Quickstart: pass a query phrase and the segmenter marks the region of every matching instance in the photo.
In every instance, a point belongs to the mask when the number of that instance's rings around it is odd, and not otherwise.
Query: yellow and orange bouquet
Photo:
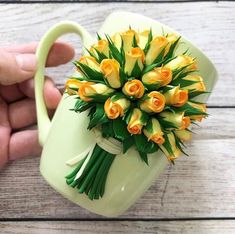
[[[66,177],[67,184],[77,189],[81,193],[86,193],[91,200],[101,198],[105,191],[105,184],[108,173],[116,154],[126,152],[130,147],[134,146],[144,162],[148,164],[148,154],[161,150],[171,162],[178,158],[184,147],[184,142],[191,138],[192,133],[189,128],[191,124],[201,120],[207,116],[205,104],[194,100],[196,96],[207,92],[202,77],[198,74],[196,60],[185,53],[181,54],[175,54],[175,50],[180,44],[180,37],[174,34],[162,35],[153,35],[151,29],[138,33],[130,28],[126,32],[118,33],[112,36],[106,35],[102,39],[98,34],[98,43],[87,49],[88,55],[82,56],[79,60],[74,62],[77,71],[66,83],[67,94],[75,96],[76,102],[73,111],[78,112],[88,111],[89,122],[88,129],[98,134],[96,143],[77,164],[73,172]]]

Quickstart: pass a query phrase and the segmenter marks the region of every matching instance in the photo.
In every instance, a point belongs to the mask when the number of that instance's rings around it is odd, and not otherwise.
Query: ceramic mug
[[[168,163],[166,156],[159,152],[149,155],[149,166],[142,162],[137,152],[133,147],[124,154],[117,155],[110,169],[106,183],[104,196],[98,200],[90,200],[86,195],[78,193],[76,189],[72,188],[66,184],[65,176],[73,170],[70,166],[66,165],[66,161],[72,158],[85,150],[94,142],[95,138],[92,132],[87,130],[88,120],[86,112],[78,114],[69,110],[74,106],[75,100],[73,96],[68,97],[65,93],[60,103],[52,120],[49,119],[43,97],[44,71],[46,61],[48,53],[55,40],[62,35],[69,33],[76,33],[81,37],[84,47],[89,48],[95,41],[91,35],[81,26],[75,22],[65,21],[54,26],[45,34],[40,43],[37,52],[38,62],[38,68],[35,77],[35,89],[37,112],[39,135],[39,140],[43,148],[40,167],[41,174],[52,187],[66,198],[79,205],[95,213],[110,217],[118,216],[127,210],[151,185],[156,179]],[[130,24],[133,29],[141,31],[151,28],[154,34],[161,34],[163,29],[165,33],[176,33],[174,30],[152,19],[137,14],[125,12],[116,12],[108,16],[98,33],[102,35],[105,33],[110,35],[127,30]],[[217,73],[215,68],[208,58],[198,49],[187,40],[182,37],[181,41],[183,41],[177,52],[182,52],[189,48],[192,56],[196,57],[197,59],[200,72],[204,79],[208,91],[211,91],[217,78]],[[202,100],[206,101],[209,95],[203,95]]]

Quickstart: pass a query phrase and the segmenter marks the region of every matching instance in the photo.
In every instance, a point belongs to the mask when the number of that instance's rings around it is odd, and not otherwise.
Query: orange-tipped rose
[[[164,145],[159,145],[159,146],[163,152],[167,157],[168,160],[171,161],[175,160],[176,159],[180,156],[181,152],[179,148],[177,148],[174,135],[173,133],[169,133],[168,135],[167,133],[167,136],[169,140],[169,142],[171,146],[173,154],[170,154],[166,148],[165,149]]]
[[[102,39],[98,41],[97,44],[93,45],[93,47],[91,47],[91,52],[96,54],[96,53],[95,49],[99,51],[99,52],[103,54],[107,57],[109,56],[109,48],[108,41],[106,39]]]
[[[154,61],[162,51],[167,46],[168,42],[167,38],[163,36],[158,36],[153,39],[150,44],[150,47],[146,55],[146,59],[145,61],[146,65],[149,65],[153,63]]]
[[[67,93],[70,95],[72,95],[77,94],[78,90],[80,87],[82,85],[88,81],[83,81],[85,80],[81,81],[76,79],[68,79],[66,82],[65,86],[66,88]]]
[[[141,98],[143,96],[144,92],[144,87],[141,81],[136,79],[128,81],[127,81],[123,87],[122,90],[124,94],[130,97],[139,98]]]
[[[107,80],[107,81],[112,88],[120,88],[121,86],[120,76],[119,74],[120,64],[114,59],[105,59],[101,61],[100,68],[104,76]]]
[[[79,62],[86,65],[95,70],[100,72],[100,69],[99,64],[94,57],[90,56],[82,56],[79,60]]]
[[[141,134],[143,126],[146,125],[146,122],[143,122],[143,119],[145,118],[141,117],[145,114],[139,109],[137,108],[134,108],[131,114],[131,116],[128,122],[127,131],[128,129],[129,133],[136,135],[134,134]]]
[[[99,97],[101,100],[102,96],[104,101],[108,96],[109,96],[114,93],[114,90],[103,84],[99,83],[89,82],[85,82],[87,83],[82,84],[79,89],[78,94],[81,100],[86,101],[84,102],[89,102],[96,99],[96,97]]]
[[[108,98],[105,103],[104,105],[104,109],[106,114],[109,119],[115,119],[119,117],[122,117],[126,111],[129,107],[130,106],[130,102],[129,100],[125,98],[121,98],[115,101],[112,101],[112,98]]]
[[[148,89],[152,90],[156,89],[155,90],[160,87],[165,86],[171,82],[172,78],[172,73],[171,69],[163,67],[158,67],[146,73],[142,76],[142,81],[148,88]]]
[[[205,104],[200,104],[189,102],[187,103],[189,104],[193,107],[199,110],[200,111],[204,112],[205,114],[207,110],[207,109]],[[201,122],[204,117],[205,119],[206,115],[202,115],[204,114],[200,115],[191,115],[190,118],[191,120],[195,120]]]
[[[157,144],[163,144],[165,141],[164,134],[161,129],[161,127],[159,121],[155,118],[151,118],[148,122],[146,127],[143,130],[143,131],[145,135],[148,139],[148,141],[150,140],[156,143]]]
[[[188,116],[184,116],[182,120],[182,126],[181,124],[180,130],[184,130],[188,128],[190,126],[191,122],[190,118]]]
[[[177,86],[169,90],[165,93],[164,94],[166,100],[166,104],[171,105],[177,107],[183,106],[188,100],[188,91],[186,90],[181,90],[180,91],[179,86]]]
[[[144,96],[143,101],[140,102],[140,109],[148,113],[153,113],[151,112],[157,113],[161,112],[164,109],[165,105],[165,97],[161,93],[156,91],[152,91]]]
[[[183,141],[189,141],[192,137],[192,133],[190,131],[184,130],[176,130],[175,133],[178,138]]]
[[[143,50],[139,49],[141,48],[135,47],[137,48],[133,48],[129,51],[125,53],[125,65],[124,69],[125,73],[126,73],[130,76],[132,73],[134,67],[136,62],[141,70],[143,69],[144,57],[145,56]]]
[[[182,79],[185,80],[195,81],[196,83],[193,84],[185,87],[183,89],[198,91],[202,92],[206,91],[206,88],[202,77],[198,75],[189,75],[184,78]]]
[[[178,56],[165,65],[165,67],[167,67],[171,69],[172,70],[180,69],[181,68],[185,67],[185,71],[195,71],[197,68],[196,62],[192,57],[185,55],[180,55]]]

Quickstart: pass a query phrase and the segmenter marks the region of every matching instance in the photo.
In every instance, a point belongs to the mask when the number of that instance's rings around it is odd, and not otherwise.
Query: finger
[[[9,110],[8,112],[10,124],[13,130],[14,129],[18,129],[26,127],[36,123],[36,114],[35,101],[31,99],[23,99],[23,100],[12,103],[9,106]]]
[[[66,43],[60,42],[55,42],[50,51],[49,54],[47,61],[47,66],[56,66],[62,64],[64,64],[68,62],[73,58],[75,53],[74,48],[70,45]],[[34,54],[36,51],[38,44],[39,43],[34,42],[33,43],[22,45],[8,47],[4,47],[5,50],[12,53],[29,53]]]
[[[24,96],[24,95],[20,90],[17,85],[13,85],[5,86],[0,85],[0,95],[6,102],[10,103],[23,98]]]
[[[37,130],[27,130],[23,131],[17,132],[11,135],[9,146],[9,160],[14,160],[19,159],[24,157],[35,156],[39,156],[41,153],[41,148],[38,142],[38,134]]]
[[[49,109],[56,109],[60,101],[62,96],[60,92],[56,87],[54,81],[49,78],[48,77],[45,81],[44,90],[44,97],[46,104]]]
[[[7,163],[8,159],[8,147],[10,135],[10,128],[8,120],[7,109],[7,107],[6,102],[5,104],[1,98],[0,99],[0,169]]]
[[[1,49],[0,50],[0,55],[1,53],[0,60],[0,84],[5,85],[10,85],[12,84],[19,83],[32,77],[34,74],[36,67],[36,56],[32,54],[20,54],[14,55],[16,54],[9,53]]]

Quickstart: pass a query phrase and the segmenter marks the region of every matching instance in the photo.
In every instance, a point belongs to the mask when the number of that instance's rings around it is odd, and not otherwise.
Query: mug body
[[[55,190],[71,201],[95,213],[110,217],[114,217],[120,215],[128,209],[151,185],[168,163],[166,157],[159,151],[156,153],[148,155],[149,165],[146,165],[140,158],[138,153],[134,148],[130,148],[125,154],[117,155],[111,167],[107,178],[104,196],[98,200],[90,200],[85,194],[79,194],[77,190],[71,187],[66,184],[65,176],[74,169],[69,166],[65,162],[81,153],[94,143],[95,138],[92,132],[87,130],[88,121],[87,112],[78,113],[68,110],[74,107],[76,99],[72,96],[68,96],[64,94],[55,114],[49,134],[43,148],[40,169],[42,175]],[[149,18],[136,14],[124,12],[118,12],[110,15],[105,21],[98,33],[103,36],[103,33],[110,34],[127,30],[130,25],[133,29],[141,31],[152,28],[154,34],[161,34],[163,29],[165,33],[175,32],[172,29]],[[211,91],[217,77],[215,68],[205,55],[204,55],[194,46],[182,37],[183,44],[177,52],[181,52],[189,48],[192,55],[198,58],[199,64],[199,70],[204,78],[207,90]],[[205,101],[207,96],[201,97]]]

